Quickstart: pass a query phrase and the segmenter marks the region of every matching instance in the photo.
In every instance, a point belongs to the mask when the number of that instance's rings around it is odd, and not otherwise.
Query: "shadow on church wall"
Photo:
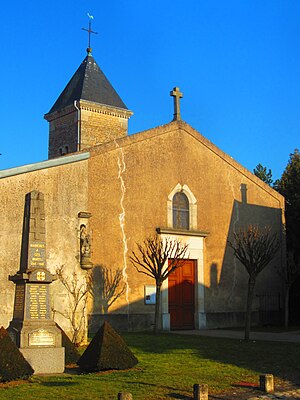
[[[234,258],[232,249],[226,244],[222,265],[220,266],[214,261],[210,267],[210,287],[205,286],[205,307],[207,314],[207,327],[219,327],[242,326],[244,322],[244,312],[246,300],[248,276],[244,266]],[[93,269],[94,278],[99,291],[94,294],[94,306],[90,316],[90,331],[95,331],[104,317],[112,323],[116,329],[127,330],[140,330],[146,327],[150,329],[153,324],[154,316],[154,305],[145,305],[143,297],[129,305],[120,307],[111,313],[107,313],[108,307],[105,306],[105,300],[103,296],[103,285],[100,280],[104,278],[99,265]],[[285,257],[281,248],[273,261],[258,275],[256,287],[256,296],[253,306],[253,323],[278,324],[282,322],[282,300],[280,296],[282,291],[282,285],[275,267],[279,268]],[[247,185],[241,184],[241,202],[234,199],[226,242],[233,239],[233,232],[250,224],[256,224],[262,226],[271,226],[275,231],[280,232],[279,240],[284,240],[281,209],[247,203]]]
[[[154,305],[149,305],[149,316],[146,312],[140,313],[136,313],[137,310],[143,309],[145,305],[143,298],[128,305],[119,307],[112,312],[110,312],[110,308],[114,302],[120,297],[125,301],[126,297],[126,286],[121,280],[118,285],[116,281],[113,286],[110,281],[105,290],[105,275],[104,271],[105,266],[98,264],[94,266],[92,273],[93,285],[92,295],[93,299],[93,304],[88,323],[89,325],[89,333],[92,334],[98,330],[104,321],[108,321],[116,330],[123,331],[134,331],[149,329],[153,328],[154,318]],[[111,293],[114,300],[112,303],[109,297],[109,293]]]
[[[268,324],[280,324],[283,320],[282,292],[283,288],[281,278],[278,271],[283,265],[285,258],[285,246],[283,244],[270,264],[258,275],[256,285],[256,297],[253,304],[253,309],[259,309],[259,314],[256,321],[263,325]],[[224,300],[224,308],[232,308],[234,304],[245,305],[248,279],[249,276],[245,268],[237,259],[233,257],[233,251],[227,244],[225,250],[218,284],[213,283],[214,291],[211,286],[212,294],[211,298],[213,302],[214,296],[221,296]],[[272,227],[272,232],[279,232],[278,238],[281,243],[284,243],[285,237],[282,222],[282,213],[281,209],[251,204],[247,203],[246,198],[242,190],[242,202],[235,200],[233,205],[230,224],[227,236],[227,240],[233,240],[233,232],[245,228],[250,224],[263,227],[268,226]],[[211,265],[211,276],[212,282],[216,282],[215,273],[216,265]]]

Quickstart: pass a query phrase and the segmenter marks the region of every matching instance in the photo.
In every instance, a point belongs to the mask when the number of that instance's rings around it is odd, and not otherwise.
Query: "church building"
[[[91,276],[94,295],[89,294],[87,305],[81,306],[85,324],[91,332],[96,332],[104,318],[119,330],[151,329],[154,321],[155,295],[155,281],[135,269],[129,258],[136,244],[157,233],[162,238],[178,239],[189,245],[186,259],[179,271],[163,283],[161,301],[161,325],[163,330],[217,328],[243,325],[248,276],[243,265],[238,262],[228,244],[234,232],[251,224],[270,227],[280,240],[280,248],[272,262],[258,277],[254,307],[254,320],[258,323],[261,310],[275,318],[280,309],[277,301],[261,302],[262,298],[278,299],[282,289],[281,277],[274,271],[283,265],[285,258],[285,248],[283,232],[284,198],[216,146],[181,118],[180,107],[181,92],[177,86],[170,93],[174,100],[174,115],[172,121],[139,133],[128,135],[128,122],[133,113],[126,106],[96,62],[88,47],[88,53],[69,82],[45,117],[49,124],[49,160],[0,171],[1,246],[0,251],[0,325],[7,327],[12,319],[14,303],[14,284],[7,277],[15,274],[20,264],[25,195],[35,190],[44,194],[47,255],[47,266],[53,275],[60,267],[65,273],[65,278],[78,289]],[[61,281],[57,280],[51,284],[52,298],[51,306],[56,322],[68,332],[71,328],[68,313],[73,300]],[[113,281],[117,271],[119,280],[115,300],[111,305],[105,297],[105,279]]]

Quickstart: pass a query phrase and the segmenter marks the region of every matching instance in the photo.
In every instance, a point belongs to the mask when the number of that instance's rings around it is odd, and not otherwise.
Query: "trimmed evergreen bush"
[[[27,379],[35,372],[30,365],[26,360],[18,348],[12,340],[5,328],[1,327],[0,330],[0,382],[4,382],[11,381],[19,379]]]
[[[98,331],[83,354],[80,358],[77,363],[83,371],[89,372],[114,369],[119,370],[127,369],[131,368],[138,363],[138,361],[119,334],[113,329],[109,323],[105,321],[101,328]]]
[[[70,340],[68,336],[61,327],[57,324],[56,323],[57,326],[60,330],[62,334],[62,345],[65,349],[65,365],[74,364],[76,364],[78,360],[80,357],[80,355],[74,343]]]

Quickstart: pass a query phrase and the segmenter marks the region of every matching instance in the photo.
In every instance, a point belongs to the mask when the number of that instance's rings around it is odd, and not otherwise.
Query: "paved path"
[[[300,399],[300,389],[295,389],[293,390],[281,392],[275,392],[272,394],[268,394],[256,396],[250,398],[247,400],[263,400],[263,399],[267,400],[271,399],[276,400],[282,399],[280,400],[285,400]]]
[[[251,332],[250,336],[250,340],[274,341],[283,342],[287,342],[300,343],[300,331],[293,331],[289,332],[283,332],[279,333],[271,332]],[[173,333],[191,335],[196,335],[214,337],[219,337],[236,339],[240,339],[240,340],[244,338],[244,331],[225,330],[219,329],[210,330],[206,329],[207,330],[199,330],[177,331],[170,331]]]

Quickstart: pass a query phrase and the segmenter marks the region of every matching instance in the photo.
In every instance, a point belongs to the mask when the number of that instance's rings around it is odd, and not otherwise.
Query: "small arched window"
[[[184,193],[180,192],[177,192],[174,196],[172,201],[173,221],[173,228],[178,229],[184,229],[188,230],[189,228],[189,201],[187,197]]]

